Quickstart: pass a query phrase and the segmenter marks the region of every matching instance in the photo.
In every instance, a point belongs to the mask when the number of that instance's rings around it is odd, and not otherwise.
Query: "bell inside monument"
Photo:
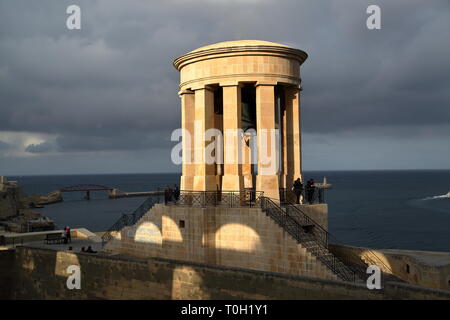
[[[257,129],[256,124],[256,90],[254,85],[245,85],[241,90],[242,117],[241,122],[242,126],[241,126],[244,132],[250,129]]]

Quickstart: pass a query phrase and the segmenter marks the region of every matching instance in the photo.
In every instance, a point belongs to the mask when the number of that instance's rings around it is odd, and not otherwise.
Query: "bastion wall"
[[[0,192],[0,219],[3,219],[11,216],[15,216],[18,212],[19,196],[19,189],[17,186],[16,188],[12,187],[7,187],[9,188],[3,188]]]
[[[287,275],[275,273],[194,263],[182,262],[156,258],[147,259],[129,258],[122,258],[82,253],[66,252],[24,247],[19,247],[14,250],[0,251],[0,289],[1,298],[24,299],[450,299],[450,292],[429,289],[397,283],[386,283],[382,290],[368,290],[365,286],[338,281]],[[69,290],[66,285],[68,276],[67,269],[70,265],[80,266],[81,274],[81,289]]]
[[[356,256],[364,260],[368,260],[372,255],[376,255],[392,272],[398,278],[408,283],[431,288],[450,290],[450,253],[405,250],[383,249],[376,249],[338,245],[330,245],[330,250],[347,261],[349,261]]]

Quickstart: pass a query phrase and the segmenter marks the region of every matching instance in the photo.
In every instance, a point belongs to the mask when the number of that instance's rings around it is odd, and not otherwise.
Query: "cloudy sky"
[[[237,0],[70,0],[0,0],[0,175],[154,172],[181,171],[170,162],[170,151],[174,144],[170,139],[171,132],[180,126],[180,108],[177,94],[178,72],[172,67],[172,60],[181,54],[207,44],[228,40],[251,39],[268,40],[293,46],[308,52],[309,58],[302,67],[303,90],[302,97],[304,170],[399,169],[450,169],[450,2],[446,0],[370,0],[311,1]],[[80,5],[82,12],[82,30],[66,29],[66,8],[72,4]],[[382,30],[368,30],[366,26],[368,4],[379,4],[382,14]]]

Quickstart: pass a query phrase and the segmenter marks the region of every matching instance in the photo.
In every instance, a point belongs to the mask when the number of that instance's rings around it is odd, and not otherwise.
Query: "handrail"
[[[367,248],[364,248],[364,252],[370,255],[372,258],[365,256],[364,258],[371,261],[368,262],[369,265],[375,265],[379,267],[380,267],[381,271],[389,274],[394,275],[392,269],[388,266],[378,257],[376,253],[371,250]],[[361,261],[363,261],[362,263],[366,266],[366,264],[358,254],[346,253],[348,254],[354,258],[356,258]],[[344,246],[344,244],[339,241],[334,237],[332,237],[333,241],[332,243],[336,245]]]
[[[294,209],[299,213],[307,220],[312,222],[315,226],[314,230],[319,230],[320,233],[325,233],[327,241],[327,248],[330,241],[334,244],[339,245],[344,245],[339,241],[334,236],[324,229],[316,222],[311,218],[306,215],[299,207],[290,202],[286,202],[287,206]],[[368,249],[367,252],[371,254],[373,258],[371,260],[371,264],[379,266],[383,270],[387,270],[387,273],[393,274],[393,271],[380,259],[378,257],[372,250]],[[351,260],[355,262],[358,261],[362,261],[361,257],[355,254],[349,253],[349,254],[353,259]],[[363,263],[366,268],[366,265],[363,261]]]
[[[350,268],[328,251],[328,248],[318,241],[315,237],[310,234],[305,232],[299,222],[290,215],[287,210],[285,211],[272,199],[265,197],[262,198],[261,205],[262,209],[282,226],[295,240],[304,245],[306,249],[314,255],[344,281],[356,281],[356,274],[354,270]],[[317,244],[317,246],[311,246],[306,244],[312,242]],[[273,213],[273,210],[277,211],[278,216]]]
[[[102,247],[109,241],[113,238],[112,233],[116,231],[120,231],[123,227],[133,225],[147,212],[152,208],[155,204],[160,202],[160,197],[150,196],[131,214],[124,214],[101,236],[102,242]]]
[[[264,194],[263,191],[246,190],[238,191],[201,191],[181,190],[176,199],[172,199],[172,202],[177,205],[184,206],[193,206],[202,207],[211,206],[234,207],[251,207],[260,206],[260,201]]]

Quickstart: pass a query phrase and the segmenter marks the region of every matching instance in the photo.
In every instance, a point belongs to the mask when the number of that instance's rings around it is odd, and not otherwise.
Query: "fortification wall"
[[[12,295],[12,288],[14,276],[16,272],[14,268],[15,256],[15,251],[11,250],[2,250],[0,247],[0,300],[9,299]]]
[[[440,252],[413,251],[407,250],[376,249],[337,245],[330,245],[331,249],[339,256],[343,256],[348,262],[352,257],[359,256],[363,260],[369,260],[371,255],[376,255],[392,272],[395,276],[409,283],[426,287],[439,289],[450,290],[450,253]]]
[[[120,240],[113,241],[107,246],[108,250],[125,255],[142,258],[156,257],[224,266],[240,267],[249,269],[331,279],[337,279],[336,275],[298,243],[259,208],[222,208],[218,207],[202,208],[167,206],[160,204],[154,207],[137,223],[133,226],[124,228],[120,234]]]
[[[0,267],[0,286],[3,290],[7,278],[11,279],[10,286],[11,290],[10,297],[14,299],[403,299],[450,299],[450,292],[431,290],[403,284],[387,283],[383,290],[368,290],[365,286],[330,280],[310,278],[235,268],[173,261],[155,258],[151,259],[128,259],[82,253],[64,252],[42,249],[20,247],[13,251],[9,251],[6,256],[0,253],[1,261],[9,261],[6,268]],[[81,267],[81,290],[69,290],[66,286],[68,266],[73,264]],[[16,272],[12,273],[9,267],[12,263]]]
[[[0,190],[0,219],[3,219],[12,216],[16,215],[18,213],[19,193],[19,189],[17,188],[12,188],[9,187],[2,190]]]

